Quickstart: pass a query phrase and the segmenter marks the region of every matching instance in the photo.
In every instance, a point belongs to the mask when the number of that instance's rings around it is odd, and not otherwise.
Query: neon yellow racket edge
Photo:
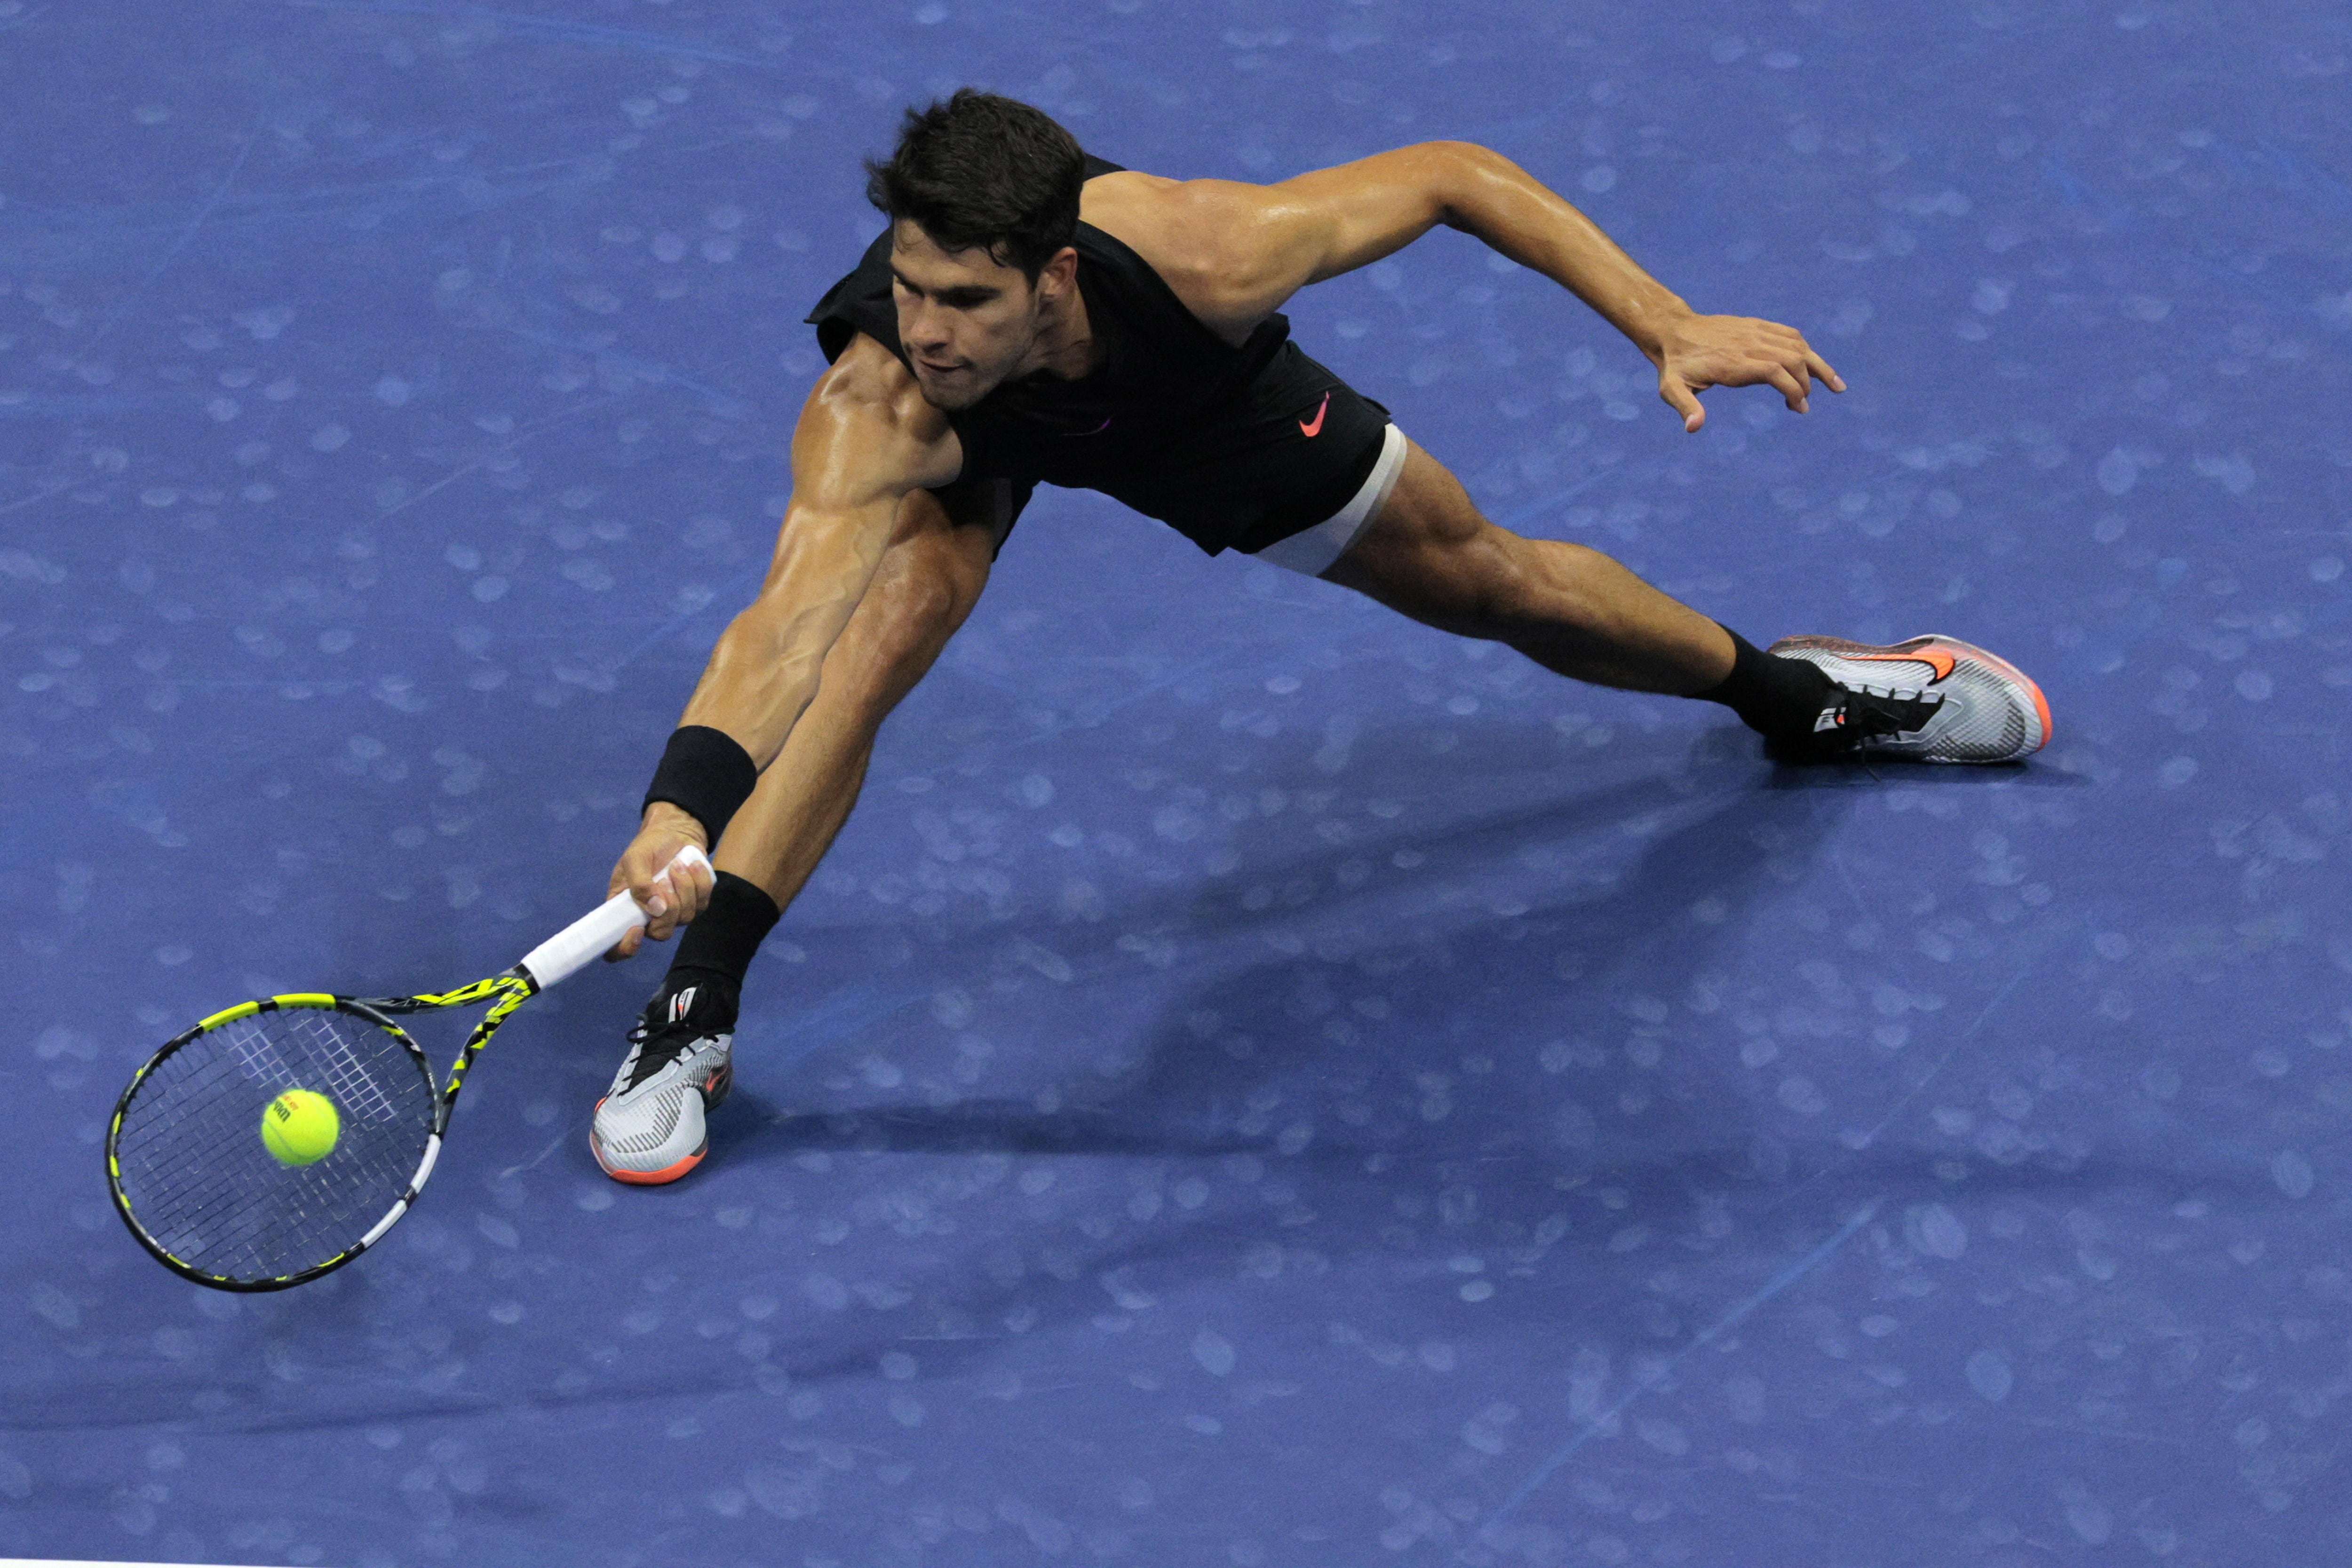
[[[484,1044],[525,1000],[578,971],[648,918],[625,890],[535,948],[509,970],[446,992],[381,999],[302,992],[246,1001],[211,1015],[166,1043],[137,1071],[119,1099],[106,1138],[107,1175],[117,1210],[140,1245],[173,1272],[203,1285],[235,1291],[277,1290],[314,1279],[350,1262],[381,1239],[413,1205],[433,1171],[465,1073]],[[489,1008],[469,1034],[445,1081],[437,1085],[425,1053],[394,1019],[400,1016],[487,1003]],[[702,861],[701,852],[688,847],[671,862],[672,870]],[[265,1117],[280,1123],[265,1137]]]

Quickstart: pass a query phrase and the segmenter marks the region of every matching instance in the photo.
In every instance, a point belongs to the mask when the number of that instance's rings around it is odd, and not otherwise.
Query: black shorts
[[[1176,528],[1209,554],[1230,549],[1252,554],[1338,518],[1395,463],[1388,412],[1287,342],[1242,394],[1201,419],[1151,459],[1090,487]],[[999,550],[1039,481],[1033,476],[983,470],[934,491],[956,521],[992,526]]]

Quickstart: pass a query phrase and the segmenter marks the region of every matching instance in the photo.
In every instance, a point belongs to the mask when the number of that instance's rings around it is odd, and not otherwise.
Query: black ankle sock
[[[711,899],[702,912],[684,929],[662,994],[672,994],[686,985],[719,980],[726,984],[712,988],[730,1002],[737,996],[749,966],[762,940],[780,919],[780,909],[766,892],[751,882],[725,871],[718,871]]]
[[[1780,657],[1763,652],[1727,627],[1735,647],[1735,664],[1729,676],[1717,687],[1692,695],[1697,700],[1711,700],[1731,708],[1749,727],[1780,742],[1801,742],[1811,739],[1815,721],[1831,701],[1836,686],[1819,668],[1807,660]]]

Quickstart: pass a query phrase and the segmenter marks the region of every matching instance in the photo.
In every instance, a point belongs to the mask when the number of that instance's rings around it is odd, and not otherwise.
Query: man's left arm
[[[1706,418],[1696,394],[1708,386],[1769,384],[1782,392],[1791,410],[1805,412],[1811,379],[1843,392],[1843,380],[1791,328],[1754,318],[1701,315],[1649,274],[1579,209],[1498,153],[1466,142],[1439,142],[1410,146],[1263,187],[1204,181],[1184,186],[1202,205],[1200,232],[1220,237],[1203,258],[1203,284],[1213,311],[1236,326],[1271,312],[1299,288],[1370,265],[1440,226],[1457,228],[1570,289],[1633,342],[1660,371],[1660,395],[1696,433]]]

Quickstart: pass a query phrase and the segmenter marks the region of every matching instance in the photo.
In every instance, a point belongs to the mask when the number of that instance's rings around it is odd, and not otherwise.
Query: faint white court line
[[[1595,1436],[1613,1432],[1623,1411],[1667,1378],[1678,1364],[1695,1352],[1718,1340],[1749,1315],[1831,1258],[1874,1217],[1885,1201],[1884,1194],[1868,1199],[1838,1230],[1801,1258],[1787,1265],[1758,1290],[1734,1307],[1675,1353],[1641,1378],[1610,1407],[1590,1420],[1580,1431],[1556,1450],[1480,1525],[1474,1538],[1482,1542],[1573,1455]]]

